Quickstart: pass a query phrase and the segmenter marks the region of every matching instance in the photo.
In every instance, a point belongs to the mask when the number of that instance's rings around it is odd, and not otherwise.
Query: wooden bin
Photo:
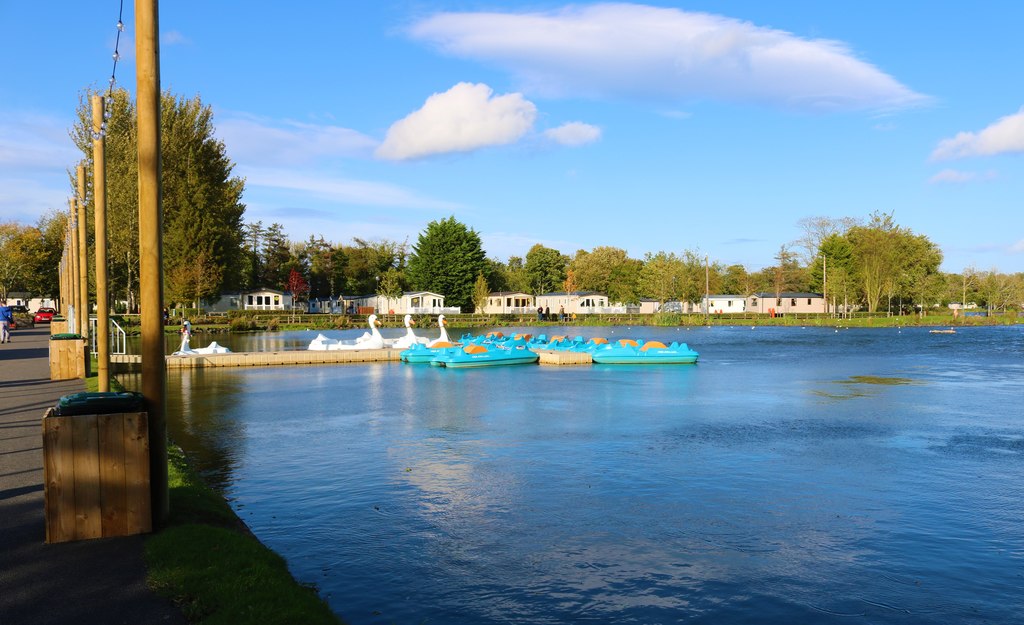
[[[88,370],[89,356],[85,339],[72,339],[68,340],[49,340],[49,359],[51,380],[83,379],[87,377]]]
[[[50,328],[51,335],[54,334],[66,333],[67,331],[68,322],[65,320],[58,320],[56,321],[51,321]]]
[[[152,528],[148,429],[148,413],[143,412],[69,416],[44,416],[43,421],[43,434],[46,542],[53,543],[104,537],[124,536],[150,532]]]

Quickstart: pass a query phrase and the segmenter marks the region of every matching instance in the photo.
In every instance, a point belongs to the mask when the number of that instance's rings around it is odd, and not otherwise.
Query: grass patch
[[[145,548],[149,584],[158,593],[171,599],[179,606],[190,623],[209,625],[289,625],[293,624],[326,625],[343,625],[341,621],[318,595],[316,588],[299,584],[291,575],[284,560],[257,540],[220,495],[209,487],[188,463],[183,451],[175,445],[168,445],[168,478],[170,502],[170,518],[167,527],[147,538]],[[92,374],[85,380],[86,391],[97,392],[98,380],[94,365]],[[111,376],[111,391],[120,392],[126,389]]]
[[[315,588],[298,584],[291,575],[284,560],[261,543],[252,535],[221,496],[208,487],[188,464],[180,447],[169,446],[170,519],[167,527],[147,539],[145,550],[150,585],[159,593],[175,601],[191,623],[245,625],[325,624],[338,625],[342,622],[318,595]]]

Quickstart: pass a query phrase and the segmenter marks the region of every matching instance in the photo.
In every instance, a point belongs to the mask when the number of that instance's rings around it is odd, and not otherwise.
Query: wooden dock
[[[303,350],[263,352],[236,352],[221,354],[205,354],[186,356],[166,356],[166,365],[168,369],[178,369],[220,367],[242,367],[288,365],[357,363],[399,361],[400,349],[378,349],[376,350],[341,350],[319,351]],[[141,357],[137,355],[111,355],[111,363],[121,365],[141,365]]]
[[[166,356],[166,365],[168,369],[184,369],[218,367],[243,367],[310,364],[317,365],[332,364],[400,361],[400,349],[378,349],[376,350],[340,350],[318,351],[303,350],[264,352],[237,352],[222,354],[205,354],[186,356]],[[592,365],[592,359],[589,353],[548,350],[533,350],[540,356],[539,363],[545,365]],[[111,364],[122,367],[141,366],[141,357],[137,355],[115,355],[110,356]]]
[[[540,356],[539,363],[545,365],[588,365],[593,363],[592,358],[590,353],[564,351],[558,350],[532,350]]]

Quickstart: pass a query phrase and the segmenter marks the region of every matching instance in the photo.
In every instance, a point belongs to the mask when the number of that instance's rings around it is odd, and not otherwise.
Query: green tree
[[[400,271],[393,267],[389,267],[383,274],[377,284],[376,294],[388,300],[388,310],[393,309],[393,302],[401,298],[403,293],[402,279],[402,275]]]
[[[182,303],[189,304],[194,308],[198,308],[201,301],[215,298],[218,294],[218,287],[222,279],[222,270],[205,251],[200,251],[191,263],[181,264],[170,268],[165,271],[165,289],[169,300]]]
[[[221,275],[216,291],[237,287],[240,278],[243,205],[240,200],[245,181],[232,175],[233,163],[227,158],[225,145],[214,137],[213,111],[198,98],[179,98],[166,91],[161,96],[161,126],[163,241],[164,267],[168,273],[194,263],[202,254],[213,261]],[[124,289],[127,299],[134,303],[138,276],[137,134],[134,109],[127,91],[119,89],[112,93],[109,102],[105,145],[108,207],[108,271],[112,293]],[[92,141],[90,92],[82,92],[72,133],[72,139],[88,160],[92,153]],[[88,194],[88,227],[94,227],[92,194]]]
[[[33,260],[30,280],[28,284],[28,290],[34,294],[52,297],[58,297],[60,288],[59,283],[59,267],[63,252],[66,228],[68,219],[67,213],[63,211],[52,210],[40,217],[36,227],[41,236],[41,248]]]
[[[287,281],[288,274],[293,267],[290,263],[292,256],[290,242],[281,224],[275,223],[265,230],[260,251],[260,260],[261,272],[258,287],[283,288]]]
[[[526,271],[525,264],[522,258],[517,256],[510,256],[504,268],[504,286],[494,290],[501,290],[527,293],[532,292],[529,276]]]
[[[750,295],[755,292],[753,286],[753,281],[743,265],[735,264],[725,268],[722,278],[721,286],[722,294],[732,294],[741,295],[745,297]]]
[[[850,297],[854,295],[852,278],[854,271],[852,246],[847,237],[836,234],[831,234],[820,243],[818,258],[810,268],[810,281],[811,289],[822,293],[835,304],[848,305]]]
[[[355,238],[351,246],[343,246],[340,250],[346,260],[343,270],[345,277],[344,291],[349,294],[362,294],[376,293],[378,281],[390,267],[401,271],[405,268],[406,244],[387,240],[371,241]]]
[[[630,258],[624,249],[600,245],[589,252],[585,250],[578,250],[569,265],[567,270],[572,271],[579,291],[596,291],[608,295],[610,301],[631,303],[639,300],[638,283],[642,263],[638,260]]]
[[[876,212],[871,215],[870,221],[867,225],[854,227],[848,231],[847,236],[852,244],[855,276],[861,287],[864,302],[869,312],[875,312],[878,307],[888,276],[898,272],[897,265],[897,250],[899,229],[890,214]]]
[[[31,273],[34,267],[34,258],[42,252],[42,234],[37,228],[30,226],[23,226],[14,222],[0,223],[0,299],[7,299],[9,292],[16,290],[28,290]]]
[[[479,235],[452,217],[438,221],[432,221],[420,235],[409,258],[408,275],[414,288],[445,294],[447,306],[469,307],[473,302],[473,290],[477,275],[483,272],[486,267],[486,257]]]
[[[685,288],[686,276],[686,270],[683,261],[673,253],[659,252],[653,254],[649,253],[645,254],[643,267],[640,277],[641,290],[644,296],[655,298],[661,303],[676,299],[683,301],[695,301],[695,299],[685,299],[682,294]]]
[[[564,283],[569,258],[557,250],[546,247],[538,243],[531,247],[526,255],[525,272],[529,282],[529,290],[536,294],[541,294],[551,292],[560,287]]]
[[[482,313],[487,303],[491,291],[483,272],[478,274],[474,287],[473,298],[474,310],[478,313]]]

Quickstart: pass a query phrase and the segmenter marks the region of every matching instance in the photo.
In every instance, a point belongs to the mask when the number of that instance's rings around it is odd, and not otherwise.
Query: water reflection
[[[287,558],[298,579],[316,584],[348,622],[538,623],[811,622],[933,623],[1012,622],[1024,605],[1018,582],[1024,556],[1019,520],[1024,511],[1024,432],[1017,404],[1024,388],[1024,343],[1017,328],[958,333],[955,351],[921,331],[743,328],[645,329],[657,341],[683,334],[702,355],[697,367],[518,367],[453,371],[394,363],[171,372],[173,433],[214,474],[257,535]],[[838,388],[859,390],[837,402],[821,395]]]

